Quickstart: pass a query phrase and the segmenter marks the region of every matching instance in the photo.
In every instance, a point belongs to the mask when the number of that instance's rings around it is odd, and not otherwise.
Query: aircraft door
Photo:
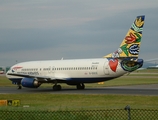
[[[55,70],[55,68],[56,67],[52,66],[51,73],[54,74]]]
[[[52,72],[51,65],[48,69],[48,73],[51,73]]]
[[[104,73],[107,75],[109,75],[109,67],[108,62],[105,62],[104,66],[103,70],[104,68]]]

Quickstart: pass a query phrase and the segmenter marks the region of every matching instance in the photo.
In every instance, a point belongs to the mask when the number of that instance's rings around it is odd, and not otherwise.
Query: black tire
[[[58,91],[61,90],[61,85],[54,85],[53,88],[54,91]]]
[[[57,85],[57,89],[60,90],[61,90],[61,85]]]
[[[85,89],[85,85],[82,83],[80,84],[78,84],[76,85],[77,89],[81,90],[84,89]]]
[[[22,86],[18,86],[18,89],[22,89]]]

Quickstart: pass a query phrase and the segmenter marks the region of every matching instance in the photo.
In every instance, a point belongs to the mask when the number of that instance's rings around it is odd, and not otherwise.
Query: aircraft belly
[[[10,78],[8,79],[14,83],[18,83],[21,82],[22,78]]]
[[[108,76],[109,74],[109,69],[108,60],[107,59],[103,61],[99,61],[101,62],[99,63],[97,71],[99,76]]]
[[[84,83],[94,83],[99,82],[106,81],[116,78],[114,77],[99,77],[101,78],[97,77],[99,78],[96,77],[94,78],[72,78],[66,81],[67,84],[71,84]]]

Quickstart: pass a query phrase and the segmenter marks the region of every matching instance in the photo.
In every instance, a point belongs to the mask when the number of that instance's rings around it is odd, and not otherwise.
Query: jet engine
[[[138,69],[139,67],[140,69],[143,65],[143,59],[135,59],[135,60],[130,58],[126,58],[122,60],[121,65],[124,70],[127,71],[131,72]]]
[[[21,81],[21,85],[24,87],[33,88],[37,88],[42,84],[40,82],[33,78],[23,78]]]

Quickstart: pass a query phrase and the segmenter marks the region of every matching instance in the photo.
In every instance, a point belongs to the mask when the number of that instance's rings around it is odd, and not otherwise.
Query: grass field
[[[133,108],[146,108],[144,109],[153,108],[158,108],[158,96],[149,96],[129,95],[100,95],[102,94],[95,95],[92,93],[91,95],[67,94],[60,94],[40,93],[28,93],[24,94],[1,94],[0,96],[0,100],[14,99],[18,99],[21,101],[21,105],[18,107],[0,107],[0,109],[33,109],[60,110],[64,110],[85,109],[100,109],[123,108],[127,105],[130,105],[132,109]],[[117,79],[105,82],[101,85],[96,83],[94,84],[86,84],[86,87],[100,87],[113,86],[124,85],[145,84],[151,84],[158,83],[158,70],[142,70],[144,71],[135,72],[129,75],[126,75]],[[6,78],[1,76],[0,79],[0,86],[16,86],[11,84],[11,82]],[[52,85],[50,84],[46,84],[41,86],[42,87],[52,87]],[[62,84],[62,87],[72,87],[67,85],[66,85]],[[28,108],[24,108],[23,106],[27,106],[25,105],[29,106]]]
[[[128,95],[92,95],[94,94],[90,95],[70,94],[52,94],[44,93],[41,93],[37,94],[4,94],[0,96],[1,101],[2,100],[7,99],[19,99],[21,102],[21,106],[17,108],[18,107],[7,107],[7,108],[12,109],[27,109],[46,110],[65,110],[84,109],[109,109],[113,108],[114,109],[119,108],[117,109],[123,108],[127,105],[130,105],[132,109],[133,108],[146,108],[144,109],[151,108],[158,108],[158,97],[156,96],[148,96]],[[23,106],[29,106],[29,108],[23,108]],[[2,107],[5,108],[6,108],[6,107]]]

